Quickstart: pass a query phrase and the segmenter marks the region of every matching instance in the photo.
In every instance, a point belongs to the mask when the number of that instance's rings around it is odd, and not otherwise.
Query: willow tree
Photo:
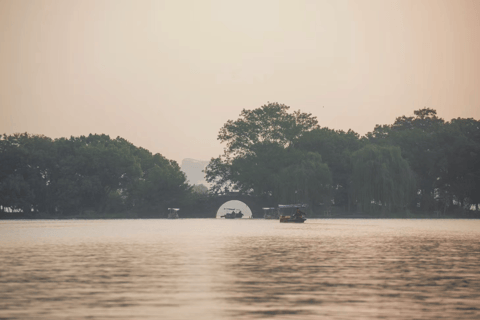
[[[334,205],[341,207],[350,209],[351,199],[350,199],[352,184],[351,178],[352,174],[351,154],[361,148],[365,143],[360,138],[358,134],[351,130],[347,132],[340,130],[335,130],[324,127],[319,129],[315,129],[306,133],[301,137],[296,145],[296,149],[313,152],[320,154],[323,162],[327,164],[331,172],[332,179],[331,188],[331,194],[334,201]]]
[[[332,176],[328,165],[322,162],[322,158],[318,153],[308,152],[303,152],[296,157],[296,161],[280,170],[278,173],[273,176],[273,180],[274,186],[273,193],[279,201],[283,201],[293,203],[307,203],[316,205],[328,199]]]
[[[383,213],[387,209],[391,211],[405,208],[408,204],[415,191],[415,183],[413,173],[409,166],[408,162],[402,158],[400,148],[391,146],[368,145],[353,153],[352,157],[353,173],[353,189],[354,197],[363,210],[373,212],[381,209]]]
[[[435,191],[438,187],[438,177],[442,174],[444,159],[444,147],[441,142],[439,134],[444,130],[445,122],[442,118],[437,117],[436,111],[428,108],[425,108],[414,111],[414,116],[407,116],[397,117],[394,123],[390,125],[376,126],[373,132],[367,133],[366,136],[370,142],[379,145],[392,145],[401,147],[402,157],[407,160],[416,177],[416,183],[421,211],[435,210]]]

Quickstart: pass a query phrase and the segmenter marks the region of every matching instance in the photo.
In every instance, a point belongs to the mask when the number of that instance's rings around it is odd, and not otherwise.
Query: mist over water
[[[281,224],[277,221],[244,219],[233,220],[213,219],[181,219],[173,220],[0,221],[0,318],[17,319],[303,319],[382,319],[480,319],[480,220],[320,220],[310,219],[304,224]]]

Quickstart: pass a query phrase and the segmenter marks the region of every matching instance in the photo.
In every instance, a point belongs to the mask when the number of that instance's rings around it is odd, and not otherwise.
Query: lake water
[[[309,220],[304,224],[284,224],[270,220],[179,219],[175,220],[81,220],[59,221],[0,221],[0,319],[316,319],[480,319],[480,220]]]

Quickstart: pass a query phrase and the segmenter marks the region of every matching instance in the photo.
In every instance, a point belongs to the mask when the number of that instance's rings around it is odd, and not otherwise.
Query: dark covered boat
[[[264,219],[277,219],[279,218],[278,213],[276,208],[265,207],[267,208],[262,208],[264,211]]]
[[[306,213],[300,210],[300,208],[304,208],[308,205],[300,204],[295,204],[293,205],[279,205],[279,209],[281,209],[290,208],[294,210],[292,214],[290,215],[280,215],[279,219],[280,223],[303,223],[307,220],[306,217]]]
[[[303,217],[284,216],[283,216],[280,216],[280,222],[283,223],[304,223],[307,219]]]
[[[179,219],[178,211],[181,209],[178,208],[168,208],[169,211],[168,216],[167,218],[170,219]]]
[[[237,219],[242,218],[244,214],[239,210],[237,213],[235,208],[225,208],[225,210],[232,210],[231,212],[224,214],[226,215],[220,216],[226,219]]]

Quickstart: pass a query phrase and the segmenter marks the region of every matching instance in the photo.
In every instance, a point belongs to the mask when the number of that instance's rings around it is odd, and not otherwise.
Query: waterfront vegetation
[[[353,131],[334,130],[319,126],[315,116],[297,111],[289,114],[289,107],[279,103],[270,103],[254,110],[244,110],[236,121],[229,120],[220,130],[218,139],[226,144],[224,154],[212,160],[206,169],[207,181],[213,184],[212,191],[219,193],[226,188],[258,196],[272,197],[278,202],[300,202],[309,204],[313,214],[332,215],[350,213],[366,216],[381,217],[479,217],[480,189],[480,120],[458,118],[446,121],[438,117],[435,110],[427,108],[414,111],[414,116],[399,116],[392,125],[377,125],[374,130],[361,137]]]
[[[147,150],[136,146],[119,137],[112,139],[106,135],[93,135],[67,138],[53,139],[43,136],[25,134],[3,135],[0,150],[0,204],[4,213],[13,218],[16,212],[27,214],[27,217],[120,217],[157,216],[160,208],[174,206],[192,201],[193,193],[177,163],[167,159],[159,154],[153,154]]]
[[[113,139],[104,134],[54,139],[41,135],[20,133],[0,137],[0,216],[11,218],[19,217],[38,218],[122,218],[157,217],[170,206],[195,208],[204,204],[207,198],[233,191],[271,200],[277,203],[308,203],[311,216],[325,217],[348,216],[405,218],[460,217],[480,217],[480,120],[459,118],[446,121],[438,117],[435,110],[427,108],[414,111],[414,116],[400,116],[390,125],[378,125],[363,137],[353,131],[335,130],[319,126],[316,116],[299,111],[289,112],[289,107],[278,103],[269,103],[259,108],[242,111],[238,120],[228,120],[220,130],[218,140],[225,145],[224,154],[211,160],[205,171],[207,180],[212,186],[208,192],[203,186],[191,186],[176,162],[137,146],[120,137]]]

